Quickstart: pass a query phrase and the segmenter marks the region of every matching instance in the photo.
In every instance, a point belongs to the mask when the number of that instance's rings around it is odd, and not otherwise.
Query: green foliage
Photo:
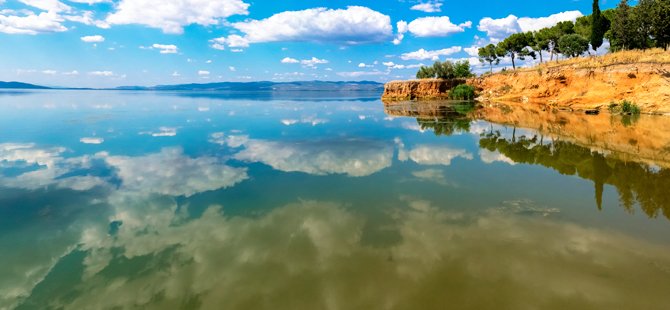
[[[605,34],[610,26],[608,20],[602,14],[599,7],[599,0],[594,0],[593,5],[593,11],[590,19],[586,19],[590,21],[590,31],[589,36],[591,45],[594,50],[602,46]]]
[[[438,78],[443,79],[466,78],[473,76],[473,74],[471,71],[470,65],[468,61],[458,61],[454,63],[447,61],[444,62],[436,61],[431,67],[425,66],[420,67],[416,75],[418,79]]]
[[[639,107],[634,103],[627,100],[623,100],[621,104],[621,113],[626,114],[635,115],[639,115],[641,111]]]
[[[611,103],[608,107],[609,112],[613,114],[636,115],[640,115],[641,111],[640,107],[636,104],[632,102],[627,100],[623,100],[620,104],[615,103]]]
[[[464,84],[462,84],[455,87],[450,91],[449,96],[451,99],[456,100],[473,100],[475,96],[475,88],[472,86]]]
[[[587,39],[582,36],[578,34],[569,34],[560,38],[558,44],[560,49],[562,53],[571,57],[577,57],[588,51],[589,43]]]
[[[500,51],[504,51],[505,55],[510,56],[512,60],[512,64],[514,69],[516,68],[515,59],[525,60],[525,57],[531,56],[534,60],[536,56],[535,51],[530,51],[527,47],[533,44],[534,40],[532,33],[517,33],[513,34],[498,44],[498,48]]]
[[[656,46],[661,47],[667,50],[670,43],[670,1],[664,0],[657,0],[652,8],[651,19],[651,34],[656,41]]]
[[[418,71],[416,75],[417,80],[418,79],[422,79],[435,78],[435,72],[432,66],[430,67],[425,66],[421,66]]]
[[[498,65],[502,59],[500,58],[504,56],[504,52],[499,49],[493,44],[490,44],[484,47],[478,49],[478,54],[479,58],[482,63],[489,63],[490,67],[490,71],[492,71],[493,64]]]

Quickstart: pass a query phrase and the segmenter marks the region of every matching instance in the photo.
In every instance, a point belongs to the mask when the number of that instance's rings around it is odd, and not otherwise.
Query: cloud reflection
[[[425,308],[524,308],[563,309],[566,303],[573,308],[664,308],[670,305],[666,297],[670,275],[670,250],[612,232],[587,228],[541,216],[521,216],[501,210],[474,215],[455,213],[438,208],[429,202],[405,197],[406,207],[393,210],[393,220],[382,224],[382,230],[400,236],[395,243],[385,246],[376,246],[374,240],[363,241],[371,228],[364,218],[339,204],[313,201],[303,201],[274,209],[263,215],[251,217],[233,217],[224,215],[222,207],[212,206],[198,218],[188,219],[173,206],[149,201],[147,212],[128,204],[119,204],[116,219],[124,221],[116,235],[110,237],[104,228],[89,228],[83,236],[81,250],[85,252],[85,276],[72,289],[72,298],[52,299],[44,306],[56,308],[126,308],[135,307],[159,309],[189,302],[194,307],[205,309],[237,308],[272,309]],[[150,267],[153,272],[122,271],[119,267],[122,262],[140,270]]]

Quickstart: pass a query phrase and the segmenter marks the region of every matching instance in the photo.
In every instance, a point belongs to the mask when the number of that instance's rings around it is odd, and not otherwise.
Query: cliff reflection
[[[541,165],[555,170],[564,175],[574,175],[593,181],[595,186],[595,197],[598,208],[602,208],[602,199],[605,183],[614,186],[617,190],[621,204],[629,211],[633,212],[633,206],[637,202],[642,210],[650,217],[657,217],[660,213],[670,220],[670,192],[666,189],[670,188],[670,169],[654,169],[647,164],[623,161],[566,141],[555,141],[551,143],[543,144],[537,135],[530,137],[522,136],[518,138],[507,139],[502,137],[499,132],[483,133],[479,143],[481,148],[491,151],[497,151],[518,163]]]
[[[646,215],[653,218],[663,215],[670,220],[670,173],[668,155],[669,137],[653,128],[666,128],[662,124],[670,125],[670,120],[663,117],[644,117],[631,121],[615,119],[617,116],[587,116],[579,114],[545,111],[529,108],[509,109],[504,106],[474,107],[467,111],[458,106],[432,103],[421,106],[414,103],[386,107],[385,112],[391,115],[416,117],[422,128],[431,128],[436,135],[451,135],[460,131],[469,131],[476,120],[485,120],[491,122],[485,131],[472,132],[480,135],[479,145],[481,149],[499,153],[514,162],[545,166],[565,175],[575,175],[594,182],[595,190],[595,201],[598,208],[602,209],[604,188],[605,184],[614,186],[618,192],[621,205],[631,213],[636,202]],[[503,136],[500,131],[494,129],[493,123],[513,127],[511,137]]]
[[[421,130],[432,130],[437,135],[450,135],[462,132],[469,132],[471,123],[473,119],[473,113],[476,109],[476,104],[473,102],[454,102],[450,104],[445,104],[440,102],[424,103],[407,102],[402,104],[385,105],[385,111],[388,115],[397,116],[411,116],[416,117],[417,122]]]

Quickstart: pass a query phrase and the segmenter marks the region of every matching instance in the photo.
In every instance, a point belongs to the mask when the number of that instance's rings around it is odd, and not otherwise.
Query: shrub
[[[450,91],[449,96],[451,99],[456,100],[473,100],[475,96],[475,88],[472,86],[464,84],[462,84],[455,87]]]
[[[641,111],[639,107],[634,103],[627,100],[624,100],[621,104],[621,112],[625,114],[634,115],[639,115]]]

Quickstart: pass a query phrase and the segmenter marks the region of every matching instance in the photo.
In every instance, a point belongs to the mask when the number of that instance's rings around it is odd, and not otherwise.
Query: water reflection
[[[575,308],[655,308],[669,306],[665,293],[670,287],[670,251],[615,233],[559,223],[547,217],[515,216],[504,208],[489,210],[475,217],[441,210],[428,201],[400,197],[406,206],[389,210],[394,220],[383,227],[370,227],[362,217],[333,202],[303,201],[277,208],[257,218],[225,216],[225,207],[213,206],[199,217],[190,219],[173,205],[161,205],[153,201],[142,201],[142,208],[132,205],[117,205],[117,219],[124,221],[112,237],[104,227],[90,227],[83,234],[80,246],[63,260],[22,305],[52,308],[140,308],[263,309],[377,308],[382,303],[385,308],[524,308],[563,309],[568,304]],[[396,243],[381,247],[363,243],[366,234],[375,229],[399,235]]]
[[[455,106],[433,105],[386,106],[387,116],[378,101],[247,101],[151,94],[80,92],[43,92],[38,95],[1,98],[0,141],[0,309],[199,308],[318,308],[430,308],[669,308],[666,293],[670,287],[670,250],[667,243],[668,222],[628,215],[619,208],[610,208],[618,190],[629,211],[640,205],[649,216],[667,216],[667,197],[661,192],[668,184],[664,133],[647,131],[663,122],[643,117],[629,127],[610,117],[591,120],[575,116],[463,104]],[[603,213],[588,207],[594,200],[591,182],[596,186],[597,205],[603,204]],[[414,118],[395,119],[406,114]]]
[[[385,112],[394,116],[402,115],[416,117],[422,128],[431,128],[436,135],[451,135],[460,131],[471,131],[471,125],[479,119],[492,120],[512,127],[511,136],[504,137],[500,130],[501,126],[489,123],[487,128],[477,127],[481,134],[479,142],[481,160],[487,163],[498,162],[540,165],[553,169],[564,175],[575,175],[594,182],[596,206],[602,208],[604,185],[614,185],[619,195],[619,201],[626,210],[632,212],[636,202],[645,214],[652,218],[662,215],[670,219],[670,169],[666,168],[669,161],[670,136],[654,128],[652,137],[642,134],[652,131],[651,127],[657,126],[662,123],[670,126],[670,120],[662,117],[635,118],[635,123],[621,119],[621,125],[614,119],[621,116],[609,116],[610,124],[601,124],[605,118],[568,113],[550,112],[529,108],[514,109],[504,106],[477,107],[474,103],[468,105],[445,103],[418,104],[414,103],[399,103],[385,106]],[[585,129],[599,128],[594,132],[586,133]],[[522,129],[517,135],[517,127],[526,127],[532,130]],[[537,126],[537,118],[546,121]],[[621,144],[623,139],[628,139],[627,143]],[[606,134],[598,135],[599,131]],[[630,145],[636,146],[631,150]]]

